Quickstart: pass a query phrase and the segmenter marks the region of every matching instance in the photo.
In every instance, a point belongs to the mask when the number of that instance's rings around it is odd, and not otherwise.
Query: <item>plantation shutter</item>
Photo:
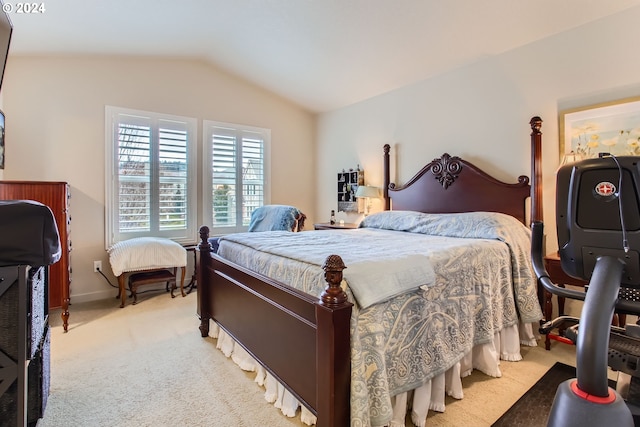
[[[139,231],[150,231],[151,225],[151,126],[120,122],[118,128],[118,203],[119,229],[120,233]]]
[[[221,233],[243,231],[248,227],[252,211],[265,204],[267,199],[266,148],[268,142],[270,131],[265,129],[245,127],[205,121],[205,134],[209,143],[206,170],[210,170],[210,181],[208,211],[204,213],[206,218],[211,218],[210,224],[215,233]]]
[[[245,131],[242,134],[242,151],[243,177],[242,181],[243,199],[245,208],[243,211],[243,225],[249,226],[251,213],[257,208],[264,204],[264,142],[261,135],[255,132]]]
[[[166,237],[182,242],[195,242],[195,217],[197,209],[190,205],[190,200],[195,200],[195,120],[157,114],[118,109],[112,107],[107,109],[107,117],[112,119],[113,134],[110,144],[113,150],[108,159],[114,163],[106,169],[113,173],[108,194],[112,201],[107,205],[110,227],[107,237],[108,244],[134,237],[149,236]]]
[[[213,201],[212,208],[212,227],[235,227],[238,222],[236,214],[237,189],[237,148],[235,132],[231,129],[215,127],[211,136],[212,150],[211,162],[212,174],[212,187],[213,191],[212,195]]]
[[[187,130],[183,123],[167,122],[160,119],[159,134],[159,202],[159,230],[185,230],[187,226],[187,190],[188,184],[187,161]]]

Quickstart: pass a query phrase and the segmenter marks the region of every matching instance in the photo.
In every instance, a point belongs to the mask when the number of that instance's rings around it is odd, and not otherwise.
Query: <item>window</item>
[[[204,147],[204,205],[203,220],[209,225],[212,235],[217,235],[247,230],[252,211],[269,202],[269,182],[268,159],[270,136],[270,130],[266,129],[208,121],[203,122]]]
[[[196,119],[107,106],[105,112],[106,142],[106,233],[105,240],[107,247],[119,241],[135,237],[152,236],[169,238],[181,243],[196,242],[196,158],[195,154],[197,133]]]

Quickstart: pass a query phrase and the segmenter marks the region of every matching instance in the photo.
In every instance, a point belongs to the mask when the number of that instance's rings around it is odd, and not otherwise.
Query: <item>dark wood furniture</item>
[[[296,218],[296,222],[292,231],[297,232],[302,231],[304,228],[306,219],[306,215],[304,213],[300,212],[298,216]]]
[[[176,288],[176,279],[177,267],[175,267],[171,270],[167,269],[149,270],[150,271],[135,272],[129,275],[128,281],[129,289],[133,298],[133,305],[137,304],[137,289],[141,286],[163,282],[166,283],[166,290],[170,292],[172,298],[175,298],[174,291]],[[184,291],[184,280],[186,271],[186,267],[181,267],[182,271],[180,289],[183,297],[186,295]]]
[[[134,299],[133,304],[137,304],[137,287],[154,283],[167,282],[166,290],[171,292],[171,297],[174,298],[175,296],[173,292],[176,286],[176,279],[177,267],[173,267],[172,272],[167,268],[154,269],[126,272],[124,272],[118,276],[119,291],[116,298],[120,298],[121,302],[120,308],[125,307],[126,295],[125,283],[128,283],[128,286]],[[186,271],[186,266],[181,267],[181,279],[180,288],[182,297],[186,296],[184,289],[184,283]]]
[[[49,305],[51,309],[62,308],[61,316],[65,333],[68,327],[70,295],[70,288],[72,275],[71,260],[71,253],[72,245],[70,235],[70,225],[71,219],[69,207],[70,195],[69,185],[65,182],[23,181],[0,181],[0,200],[33,200],[48,206],[52,211],[57,225],[61,243],[62,255],[60,261],[50,266],[49,295]]]
[[[198,312],[202,337],[208,336],[212,319],[244,348],[317,417],[317,427],[345,426],[350,424],[350,321],[352,307],[330,273],[326,274],[328,284],[322,296],[308,295],[286,285],[232,263],[211,252],[208,240],[209,227],[203,226],[200,230],[201,241],[198,248]],[[384,189],[385,205],[388,210],[393,199],[393,209],[441,213],[469,212],[478,210],[507,213],[525,222],[526,213],[525,200],[538,192],[531,190],[527,176],[520,176],[516,184],[507,184],[493,178],[470,163],[447,154],[432,161],[402,187],[390,183],[389,145],[384,146]],[[541,145],[540,118],[534,117],[531,121],[532,154],[537,151],[532,147]],[[530,215],[532,220],[542,219],[534,212]],[[540,164],[532,160],[532,165]]]
[[[326,223],[315,223],[314,226],[314,230],[336,230],[353,229],[358,228],[358,224],[354,223],[345,223],[341,224],[338,222],[334,223],[336,224]]]
[[[186,244],[188,245],[183,245],[186,251],[193,253],[193,261],[194,263],[192,275],[189,282],[185,287],[187,290],[187,294],[191,293],[193,290],[197,289],[197,256],[196,254],[197,244]]]

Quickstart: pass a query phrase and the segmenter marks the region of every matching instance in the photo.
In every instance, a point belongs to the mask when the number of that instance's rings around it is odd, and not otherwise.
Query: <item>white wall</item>
[[[364,167],[367,184],[382,186],[382,146],[387,143],[392,145],[392,181],[403,184],[426,163],[445,152],[467,159],[503,180],[514,183],[520,174],[530,175],[530,118],[539,114],[543,120],[543,161],[544,217],[548,253],[557,250],[555,231],[555,172],[559,164],[558,111],[579,106],[640,95],[640,56],[636,54],[640,39],[640,6],[627,11],[497,56],[489,57],[479,62],[440,76],[420,82],[342,109],[321,115],[318,120],[318,187],[316,216],[320,217],[335,207],[335,173],[346,166],[358,163]],[[342,214],[342,218],[356,219]],[[567,301],[570,312],[572,302]]]
[[[315,116],[285,100],[200,61],[181,59],[82,57],[16,57],[9,58],[2,88],[6,118],[6,159],[4,180],[37,180],[66,181],[71,185],[72,290],[72,303],[115,296],[115,292],[93,269],[93,260],[103,260],[103,266],[108,267],[108,257],[104,249],[105,151],[104,108],[108,105],[193,117],[198,119],[200,140],[203,119],[265,127],[272,129],[272,203],[296,204],[307,213],[312,225],[316,199],[308,190],[315,184],[315,164],[313,160],[315,131]]]

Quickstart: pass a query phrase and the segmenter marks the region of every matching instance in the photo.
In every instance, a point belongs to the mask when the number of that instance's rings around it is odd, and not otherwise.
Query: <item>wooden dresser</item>
[[[71,250],[69,200],[70,196],[69,185],[65,182],[25,181],[0,181],[0,200],[31,200],[39,202],[49,207],[52,211],[57,224],[62,251],[61,259],[56,263],[50,266],[49,275],[49,308],[62,308],[62,319],[65,332],[67,331],[69,314],[68,309],[70,298],[71,266],[70,254]]]

